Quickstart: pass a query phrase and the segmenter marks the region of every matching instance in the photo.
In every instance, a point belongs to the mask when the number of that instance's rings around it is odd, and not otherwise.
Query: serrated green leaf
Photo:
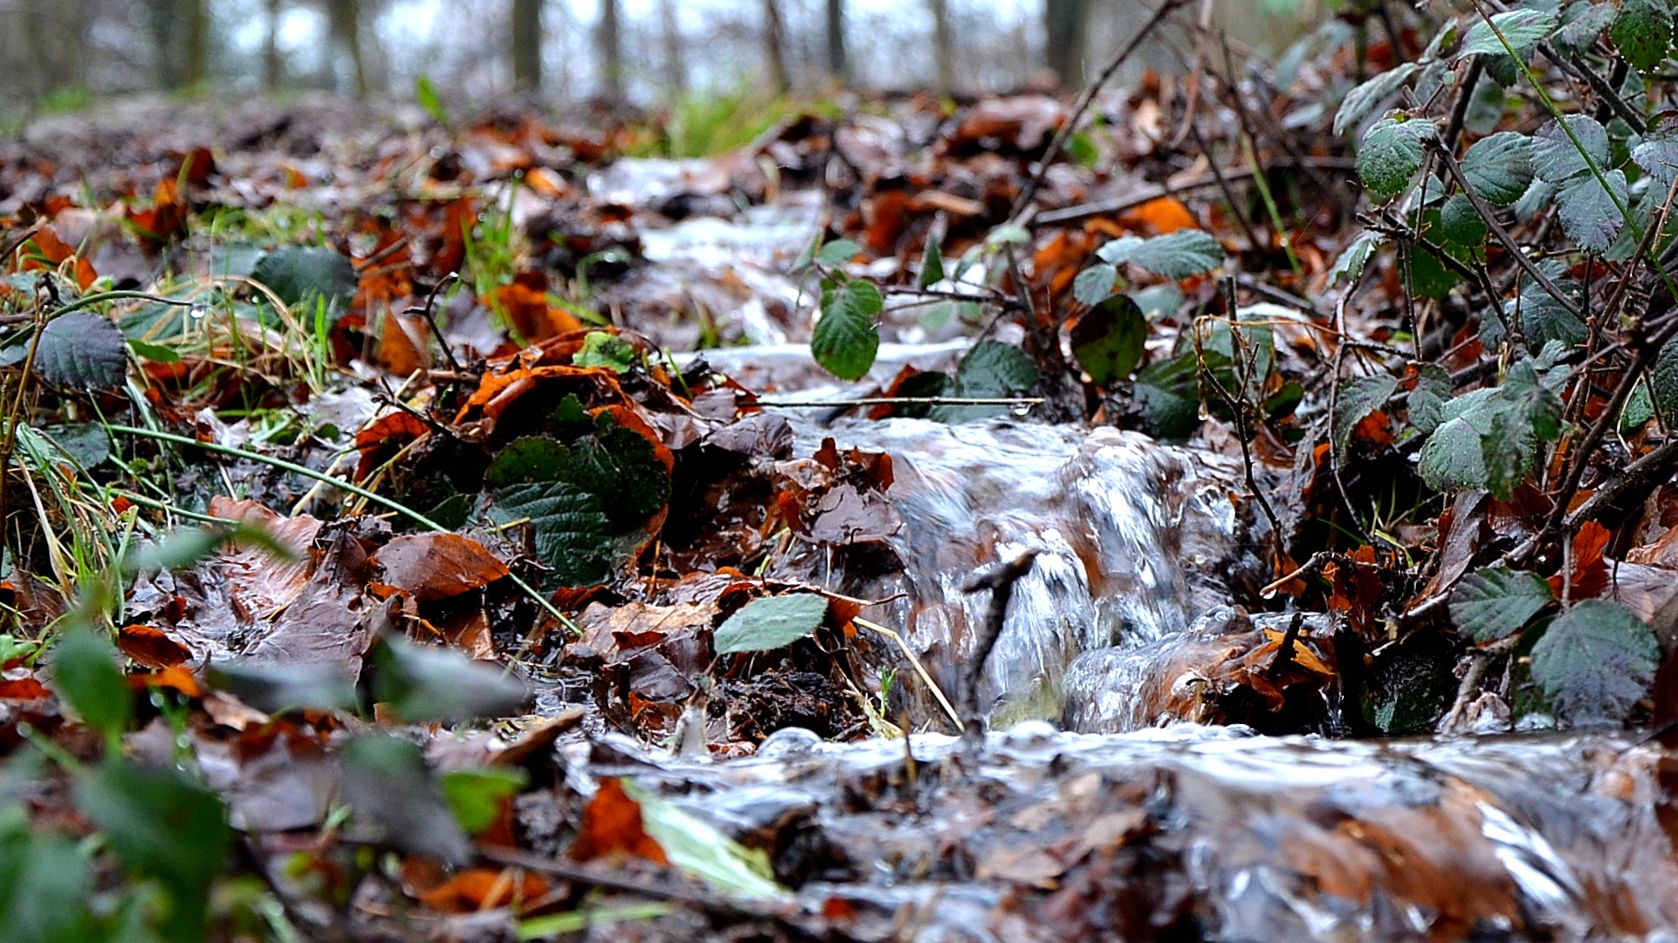
[[[1339,135],[1371,113],[1381,102],[1393,94],[1421,68],[1415,62],[1404,62],[1365,81],[1348,92],[1337,111],[1333,123],[1333,134]]]
[[[1614,19],[1617,10],[1612,2],[1575,2],[1568,5],[1562,16],[1560,24],[1554,34],[1554,41],[1558,49],[1568,53],[1577,53],[1589,48]]]
[[[1485,243],[1488,233],[1488,226],[1468,196],[1460,192],[1449,197],[1439,210],[1440,233],[1447,245],[1461,249],[1476,249]]]
[[[1212,271],[1222,265],[1225,259],[1223,247],[1214,236],[1197,229],[1182,229],[1172,233],[1145,239],[1129,236],[1106,243],[1097,253],[1103,260],[1116,266],[1128,263],[1168,278],[1179,279]]]
[[[1075,279],[1073,285],[1073,293],[1075,300],[1089,307],[1094,307],[1114,295],[1117,289],[1119,274],[1117,268],[1110,264],[1097,264],[1082,270]]]
[[[331,248],[292,246],[275,250],[264,255],[253,270],[252,279],[266,286],[289,307],[302,306],[305,312],[312,311],[317,299],[324,299],[329,311],[339,314],[347,311],[357,291],[359,276],[349,260]]]
[[[1632,150],[1630,155],[1633,162],[1650,176],[1664,196],[1678,177],[1678,115],[1667,114],[1655,123]]]
[[[1386,242],[1386,236],[1373,230],[1364,230],[1342,252],[1333,265],[1328,275],[1328,285],[1333,286],[1342,282],[1353,283],[1360,277],[1368,262]]]
[[[718,655],[745,652],[769,651],[781,648],[813,634],[827,616],[828,604],[825,597],[811,593],[792,593],[753,600],[737,611],[714,632],[714,648]]]
[[[1602,169],[1609,164],[1610,144],[1606,129],[1590,115],[1577,114],[1564,116],[1567,127],[1580,144],[1577,148],[1559,121],[1550,120],[1532,136],[1530,147],[1531,162],[1535,177],[1553,184],[1560,184],[1577,175],[1589,173],[1590,162]]]
[[[1622,434],[1630,434],[1656,416],[1648,383],[1639,383],[1631,393],[1621,411],[1619,427]]]
[[[1443,420],[1444,403],[1452,396],[1452,385],[1449,373],[1444,368],[1431,364],[1421,367],[1415,386],[1408,401],[1410,425],[1422,434],[1431,433]]]
[[[1336,406],[1332,420],[1332,439],[1337,453],[1344,454],[1349,444],[1352,432],[1363,419],[1383,406],[1396,390],[1398,385],[1397,378],[1384,374],[1374,376],[1354,377],[1341,384],[1336,401]]]
[[[530,694],[525,685],[500,668],[473,660],[457,649],[422,646],[393,635],[384,637],[371,659],[374,670],[372,690],[375,700],[386,705],[394,718],[405,723],[448,723],[512,714],[522,706]]]
[[[1418,472],[1429,487],[1439,491],[1455,490],[1467,488],[1482,489],[1487,486],[1487,475],[1481,447],[1482,432],[1461,417],[1442,421],[1431,433],[1420,451]]]
[[[610,569],[612,530],[603,502],[596,496],[563,479],[516,483],[496,489],[491,507],[492,518],[503,523],[526,519],[530,522],[536,556],[552,570],[551,580],[561,586],[586,586],[599,582]]]
[[[1673,23],[1667,0],[1620,0],[1619,12],[1610,31],[1610,37],[1626,61],[1639,71],[1646,72],[1653,70],[1665,60],[1672,41]]]
[[[1475,142],[1466,152],[1461,163],[1463,173],[1473,191],[1488,202],[1500,206],[1507,206],[1516,202],[1530,185],[1533,175],[1529,137],[1515,132],[1499,132]]]
[[[982,340],[975,344],[963,357],[958,366],[956,379],[962,395],[977,398],[1001,397],[1029,390],[1039,379],[1039,371],[1029,355],[1017,346],[993,340]]]
[[[594,436],[580,438],[571,445],[573,464],[564,477],[600,498],[606,507],[608,520],[620,531],[631,530],[666,505],[670,494],[670,475],[647,438],[634,430],[616,425],[606,413]]]
[[[1624,217],[1618,208],[1627,204],[1627,182],[1623,171],[1616,169],[1605,172],[1604,177],[1609,189],[1605,191],[1603,185],[1594,175],[1586,174],[1576,177],[1561,186],[1557,200],[1558,211],[1564,229],[1570,238],[1582,248],[1599,252],[1607,250],[1614,242],[1624,224]]]
[[[1546,343],[1557,341],[1566,346],[1575,346],[1584,342],[1588,332],[1585,323],[1557,299],[1542,285],[1534,280],[1524,281],[1519,295],[1505,304],[1506,315],[1513,318],[1518,316],[1522,331],[1534,346],[1541,349]],[[1571,279],[1557,277],[1559,269],[1552,276],[1552,281],[1576,306],[1583,302],[1583,291],[1579,283]]]
[[[110,389],[121,386],[125,377],[128,347],[123,334],[109,319],[91,312],[77,311],[52,319],[42,330],[34,364],[34,371],[47,383],[78,388]]]
[[[1484,19],[1478,19],[1469,26],[1457,55],[1459,59],[1468,55],[1481,54],[1496,56],[1507,55],[1504,39],[1520,57],[1526,57],[1537,43],[1547,38],[1557,25],[1557,17],[1551,13],[1529,9],[1519,9],[1492,15],[1489,23]]]
[[[1407,186],[1422,164],[1424,152],[1423,141],[1433,136],[1435,130],[1432,122],[1420,119],[1401,121],[1388,117],[1378,122],[1366,132],[1356,157],[1357,171],[1370,191],[1383,196],[1394,196]]]
[[[868,282],[854,279],[832,286],[823,292],[821,315],[814,328],[811,339],[812,356],[822,367],[835,376],[847,380],[861,379],[872,366],[881,340],[873,318],[884,306],[878,289]]]
[[[823,245],[816,256],[816,260],[823,266],[829,268],[835,268],[845,265],[862,252],[861,245],[849,239],[840,239]]]
[[[930,232],[923,253],[919,274],[917,280],[918,287],[923,290],[944,279],[945,275],[943,261],[939,244]]]
[[[721,832],[713,825],[677,807],[673,802],[624,781],[625,792],[640,805],[644,830],[666,853],[672,865],[684,873],[698,877],[717,891],[733,896],[773,900],[786,898],[788,893],[775,882],[767,854],[760,849],[748,849]]]
[[[1151,434],[1162,440],[1179,441],[1187,439],[1201,424],[1198,390],[1198,362],[1193,351],[1148,365],[1136,374],[1133,395]]]
[[[1519,630],[1535,615],[1555,599],[1548,582],[1533,573],[1493,565],[1465,576],[1452,593],[1449,608],[1456,626],[1482,644],[1504,638]]]
[[[119,664],[116,648],[104,633],[87,626],[74,626],[63,633],[52,651],[52,686],[71,707],[87,726],[109,737],[120,735],[127,727],[132,718],[131,698]]]
[[[1622,721],[1648,690],[1658,663],[1659,647],[1651,628],[1627,609],[1605,600],[1587,600],[1578,603],[1554,620],[1532,650],[1531,675],[1559,716],[1575,723]]]
[[[1089,310],[1076,321],[1070,329],[1070,339],[1073,353],[1079,364],[1098,385],[1107,386],[1125,378],[1135,369],[1144,351],[1147,332],[1146,320],[1139,306],[1129,297],[1117,295]]]
[[[1656,357],[1651,374],[1651,386],[1655,405],[1659,410],[1664,421],[1671,425],[1678,416],[1678,336],[1665,342]]]

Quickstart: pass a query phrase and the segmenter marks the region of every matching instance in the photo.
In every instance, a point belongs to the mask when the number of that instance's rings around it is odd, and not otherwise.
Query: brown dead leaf
[[[147,625],[136,624],[123,627],[118,631],[117,646],[121,652],[135,662],[151,669],[162,669],[182,664],[191,658],[190,650],[158,628]]]
[[[371,561],[382,569],[383,583],[408,593],[421,603],[451,598],[483,587],[508,575],[507,566],[475,540],[452,532],[396,536],[375,552]]]

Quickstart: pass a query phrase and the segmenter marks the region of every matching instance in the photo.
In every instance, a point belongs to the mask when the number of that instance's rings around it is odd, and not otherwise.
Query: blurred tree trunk
[[[763,40],[765,48],[764,50],[773,89],[778,94],[785,94],[791,90],[791,82],[784,51],[785,39],[785,30],[779,7],[778,0],[763,0],[764,20]]]
[[[335,43],[343,53],[349,57],[352,67],[355,92],[358,97],[364,97],[370,92],[370,86],[364,51],[361,40],[360,3],[356,0],[328,0],[327,6],[330,31]]]
[[[934,26],[933,42],[937,74],[937,83],[939,90],[946,92],[953,91],[956,85],[954,55],[954,40],[948,0],[927,0]]]
[[[283,0],[266,0],[267,27],[264,39],[263,54],[263,78],[265,88],[270,91],[276,91],[284,82],[284,63],[279,50],[279,41],[280,21],[283,10]]]
[[[147,25],[151,34],[155,68],[155,78],[159,86],[166,89],[177,89],[183,87],[185,71],[183,59],[178,53],[177,38],[181,31],[183,17],[180,0],[146,0]]]
[[[206,0],[183,0],[184,39],[184,84],[188,87],[200,86],[207,82],[209,75],[210,17]]]
[[[826,54],[828,74],[832,79],[841,84],[848,82],[848,66],[845,29],[844,0],[826,0],[825,6],[826,22]]]
[[[687,76],[682,35],[680,29],[676,0],[660,0],[659,7],[660,30],[663,49],[665,82],[672,99],[681,98],[687,91]]]
[[[597,50],[601,71],[601,96],[614,105],[623,101],[622,72],[622,49],[619,25],[620,12],[619,8],[620,0],[602,0],[600,16],[596,32]]]
[[[1089,8],[1088,0],[1045,0],[1044,7],[1045,39],[1044,65],[1055,72],[1062,86],[1080,86],[1084,80],[1084,59],[1085,37]]]
[[[511,23],[511,48],[515,86],[522,89],[540,92],[542,85],[542,0],[514,0]]]

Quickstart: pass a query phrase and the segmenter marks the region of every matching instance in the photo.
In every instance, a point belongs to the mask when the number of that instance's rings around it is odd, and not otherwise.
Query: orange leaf
[[[37,700],[49,697],[50,693],[46,687],[32,676],[12,679],[0,679],[0,699],[9,700]]]
[[[1198,227],[1198,222],[1192,213],[1181,201],[1169,196],[1163,196],[1150,201],[1126,212],[1119,219],[1128,228],[1147,230],[1157,235],[1164,235],[1181,229]]]
[[[419,898],[428,908],[445,913],[468,913],[490,910],[513,904],[527,904],[548,895],[551,886],[542,876],[519,870],[498,870],[486,868],[472,868],[459,873],[444,883],[423,892]]]
[[[1568,595],[1575,599],[1597,597],[1608,584],[1609,571],[1603,553],[1612,535],[1607,528],[1595,521],[1589,521],[1582,525],[1573,540],[1572,551],[1572,567],[1568,578],[1571,584]],[[1553,591],[1561,596],[1563,578],[1560,573],[1548,579]]]
[[[644,831],[640,805],[628,796],[618,779],[603,779],[597,792],[584,811],[581,828],[569,851],[571,859],[583,861],[620,854],[641,858],[663,866],[669,863],[663,848]]]

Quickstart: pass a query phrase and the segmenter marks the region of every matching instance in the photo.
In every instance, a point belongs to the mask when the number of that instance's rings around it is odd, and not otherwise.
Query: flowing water
[[[836,590],[892,603],[869,612],[901,631],[940,685],[953,694],[990,599],[960,589],[975,572],[1031,549],[1039,554],[1015,596],[981,684],[981,700],[997,733],[966,744],[939,733],[835,745],[796,728],[772,734],[754,757],[717,763],[678,760],[611,737],[570,747],[574,781],[623,774],[767,852],[808,913],[848,911],[847,932],[873,939],[960,940],[1170,939],[1267,940],[1678,940],[1678,761],[1660,747],[1613,734],[1544,734],[1382,742],[1254,735],[1251,729],[1193,724],[1198,656],[1265,637],[1230,603],[1265,578],[1241,539],[1239,469],[1225,457],[1159,445],[1136,433],[1044,425],[1011,416],[955,426],[912,419],[823,421],[823,409],[782,409],[797,432],[797,455],[809,456],[824,439],[893,456],[895,482],[886,494],[903,525],[886,540],[894,566],[832,564],[815,572]],[[646,239],[647,256],[689,281],[728,269],[804,315],[735,311],[748,336],[780,345],[706,352],[711,364],[779,398],[827,400],[857,393],[823,381],[807,359],[808,303],[782,271],[807,207],[691,221]],[[885,344],[872,379],[882,383],[903,364],[948,369],[960,346]],[[917,717],[933,725],[938,717],[923,697]]]

